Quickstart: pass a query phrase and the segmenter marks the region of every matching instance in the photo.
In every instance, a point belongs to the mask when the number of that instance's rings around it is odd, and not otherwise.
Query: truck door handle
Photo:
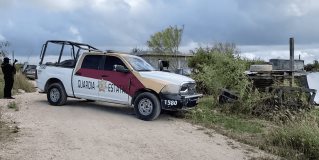
[[[102,75],[101,77],[106,78],[104,77],[108,77],[108,75]]]

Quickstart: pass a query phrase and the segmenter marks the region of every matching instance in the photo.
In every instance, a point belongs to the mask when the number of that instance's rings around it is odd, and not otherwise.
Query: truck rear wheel
[[[64,87],[61,83],[54,83],[50,85],[47,92],[47,97],[48,101],[51,105],[60,106],[65,104],[67,99],[67,97]]]
[[[139,94],[134,102],[134,109],[136,114],[138,118],[143,120],[150,121],[156,119],[159,115],[161,111],[161,108],[159,100],[154,94],[148,92],[144,92],[144,93]]]

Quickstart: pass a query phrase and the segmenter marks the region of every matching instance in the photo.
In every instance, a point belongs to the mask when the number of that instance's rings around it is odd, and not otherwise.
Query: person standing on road
[[[15,99],[12,96],[11,91],[13,87],[14,80],[14,76],[16,72],[15,65],[15,64],[17,61],[16,59],[13,64],[12,66],[9,62],[10,59],[7,57],[6,56],[3,60],[3,64],[2,62],[1,66],[4,77],[5,82],[4,91],[4,98],[9,99]]]

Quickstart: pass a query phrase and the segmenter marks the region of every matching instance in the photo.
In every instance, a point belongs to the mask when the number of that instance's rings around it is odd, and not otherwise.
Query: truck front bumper
[[[188,95],[170,94],[160,94],[161,103],[162,109],[169,110],[186,110],[195,107],[198,103],[199,98],[202,97],[202,94]]]

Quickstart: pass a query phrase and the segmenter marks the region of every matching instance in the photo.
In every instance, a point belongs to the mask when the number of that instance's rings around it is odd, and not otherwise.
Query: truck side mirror
[[[115,65],[114,66],[113,65],[114,71],[118,72],[127,73],[130,71],[123,66],[121,65]]]

